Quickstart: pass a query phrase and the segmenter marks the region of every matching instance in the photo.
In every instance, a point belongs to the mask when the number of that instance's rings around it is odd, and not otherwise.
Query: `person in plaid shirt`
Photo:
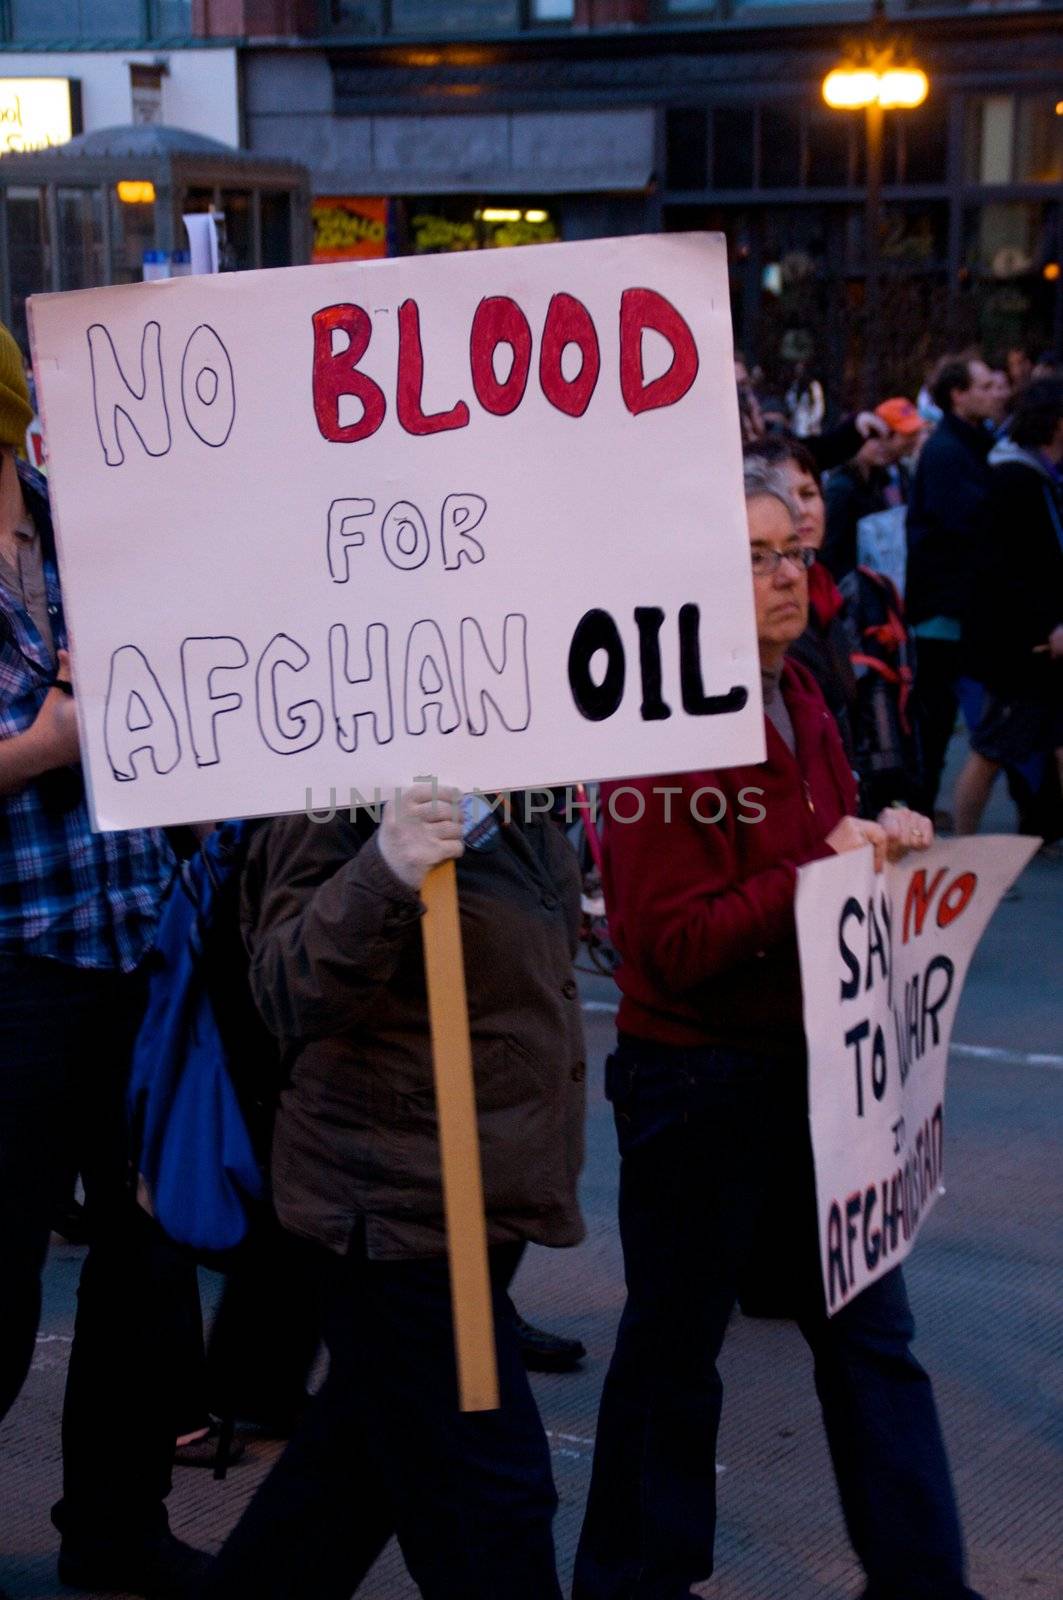
[[[174,858],[159,831],[93,834],[86,805],[55,550],[44,480],[15,457],[32,415],[20,351],[0,325],[0,1293],[0,1419],[18,1395],[33,1356],[40,1310],[41,1278],[58,1187],[72,1169],[83,1175],[90,1248],[82,1273],[63,1417],[64,1494],[52,1517],[62,1534],[59,1577],[73,1586],[163,1595],[175,1593],[196,1573],[200,1557],[169,1533],[165,1507],[175,1434],[167,1369],[192,1270],[134,1201],[126,1152],[125,1079],[144,998],[143,969]]]

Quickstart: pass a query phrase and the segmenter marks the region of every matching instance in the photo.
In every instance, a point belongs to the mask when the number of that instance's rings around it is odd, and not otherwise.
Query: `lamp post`
[[[884,0],[875,0],[871,41],[852,51],[849,59],[829,72],[822,85],[823,99],[830,109],[865,112],[866,144],[866,196],[865,219],[866,268],[865,291],[865,400],[870,404],[878,398],[880,361],[881,283],[879,248],[881,224],[885,110],[916,108],[926,100],[930,83],[924,70],[908,60],[902,46],[884,38]]]

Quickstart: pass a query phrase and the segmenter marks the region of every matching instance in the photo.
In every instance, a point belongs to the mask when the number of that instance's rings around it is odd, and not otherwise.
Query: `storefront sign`
[[[313,231],[312,261],[317,263],[384,258],[387,254],[388,201],[385,197],[316,197],[311,204]]]
[[[2,77],[0,81],[0,155],[45,150],[68,142],[74,134],[74,81],[63,78]]]
[[[550,213],[540,207],[488,206],[474,209],[461,208],[461,214],[455,214],[455,208],[450,206],[445,214],[426,208],[417,208],[409,220],[410,246],[417,255],[556,242],[559,236]]]

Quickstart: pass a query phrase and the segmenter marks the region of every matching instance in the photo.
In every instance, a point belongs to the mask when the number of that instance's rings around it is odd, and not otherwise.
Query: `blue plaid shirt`
[[[63,769],[47,774],[15,794],[0,797],[0,951],[49,958],[81,968],[134,970],[152,942],[160,900],[173,870],[173,857],[163,834],[158,830],[95,834],[91,829],[79,770]],[[0,630],[0,740],[25,731],[33,723],[45,696],[53,665],[42,637],[22,602],[0,575],[0,608],[7,622]],[[49,612],[56,649],[67,644],[45,483],[38,473],[18,462],[24,498],[41,539]]]

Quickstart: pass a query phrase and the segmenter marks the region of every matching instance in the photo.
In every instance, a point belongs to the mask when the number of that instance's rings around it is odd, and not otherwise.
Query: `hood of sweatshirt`
[[[1055,489],[1059,489],[1059,480],[1045,460],[1036,452],[1017,445],[1010,439],[1004,438],[995,445],[989,456],[989,464],[994,467],[1009,464],[1022,465],[1035,471]]]

